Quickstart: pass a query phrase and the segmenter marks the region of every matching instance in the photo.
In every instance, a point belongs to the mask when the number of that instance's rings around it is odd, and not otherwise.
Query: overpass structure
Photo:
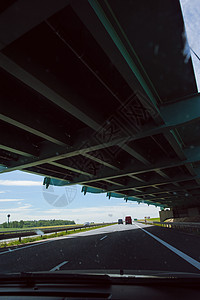
[[[11,0],[0,2],[0,75],[1,79],[0,98],[0,174],[17,170],[43,175],[46,188],[51,184],[58,185],[83,185],[83,192],[106,193],[108,197],[119,197],[125,200],[141,202],[171,209],[172,216],[198,215],[200,207],[200,97],[198,93],[179,0],[159,1],[137,0],[132,1],[114,0],[42,0]]]

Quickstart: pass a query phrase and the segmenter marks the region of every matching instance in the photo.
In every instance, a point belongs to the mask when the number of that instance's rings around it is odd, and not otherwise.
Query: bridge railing
[[[28,237],[38,235],[36,236],[41,236],[45,234],[55,233],[60,232],[64,232],[64,230],[67,234],[67,231],[78,230],[95,227],[106,225],[111,225],[116,223],[94,223],[96,224],[80,225],[75,225],[69,226],[69,225],[61,227],[55,227],[47,228],[49,227],[43,228],[36,228],[17,230],[0,232],[0,241],[3,240],[18,238],[19,238],[19,241],[21,241],[21,238],[24,237]]]
[[[169,228],[173,229],[182,230],[188,232],[195,232],[200,233],[200,223],[190,222],[157,222],[147,221],[145,222],[141,221],[141,223],[149,225],[154,225]]]

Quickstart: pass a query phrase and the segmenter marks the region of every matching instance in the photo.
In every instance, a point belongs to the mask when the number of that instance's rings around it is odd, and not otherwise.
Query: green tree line
[[[0,224],[0,228],[25,228],[36,227],[51,226],[68,225],[72,225],[76,223],[74,221],[66,220],[58,220],[52,219],[54,220],[41,220],[35,221],[37,220],[26,221],[22,220],[18,221],[13,221],[9,222],[9,224],[6,222]]]

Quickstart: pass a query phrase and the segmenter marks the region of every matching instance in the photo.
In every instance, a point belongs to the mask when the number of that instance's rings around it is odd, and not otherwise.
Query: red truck
[[[131,216],[126,216],[125,219],[125,224],[132,224],[132,220]]]

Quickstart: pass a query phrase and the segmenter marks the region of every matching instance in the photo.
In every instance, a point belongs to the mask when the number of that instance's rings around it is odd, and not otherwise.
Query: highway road
[[[71,270],[99,269],[152,270],[191,272],[199,273],[200,269],[200,238],[194,235],[154,226],[142,224],[136,222],[132,225],[114,225],[86,232],[77,233],[67,236],[16,247],[0,250],[0,272],[17,272],[40,271]]]

